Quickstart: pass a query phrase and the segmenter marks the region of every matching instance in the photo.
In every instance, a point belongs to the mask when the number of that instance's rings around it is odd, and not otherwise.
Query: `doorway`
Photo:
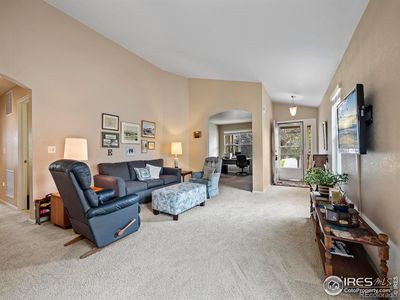
[[[253,163],[253,144],[252,121],[252,116],[251,112],[240,110],[228,110],[210,116],[208,122],[208,156],[213,156],[222,158],[222,167],[220,179],[220,184],[242,190],[249,191],[253,191],[253,179],[252,175]]]
[[[0,75],[0,149],[3,149],[0,153],[0,201],[20,210],[29,210],[32,192],[32,167],[31,163],[32,159],[32,141],[31,137],[32,131],[32,116],[32,112],[31,91],[21,86],[12,80]]]
[[[274,180],[275,184],[285,182],[289,182],[302,184],[303,182],[304,176],[309,164],[308,160],[311,155],[316,152],[317,145],[316,134],[316,119],[307,119],[303,120],[276,122],[274,127],[275,153],[274,176]]]
[[[31,103],[31,98],[29,94],[18,101],[17,107],[18,117],[18,191],[17,195],[18,197],[17,204],[18,209],[25,210],[30,210],[30,173],[31,168],[30,159],[31,148],[30,129]]]

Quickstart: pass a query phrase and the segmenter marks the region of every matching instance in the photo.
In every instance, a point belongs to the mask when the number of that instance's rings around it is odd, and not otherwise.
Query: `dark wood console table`
[[[311,191],[310,195],[311,201],[311,205],[310,209],[313,222],[315,227],[316,241],[318,245],[326,276],[335,275],[341,277],[353,277],[357,278],[362,277],[380,278],[386,281],[388,270],[387,262],[389,257],[388,235],[384,234],[378,234],[359,216],[360,225],[358,227],[350,228],[335,225],[326,221],[324,216],[323,205],[329,200],[317,196]],[[339,240],[345,242],[347,247],[353,254],[354,258],[345,257],[331,254],[330,249],[331,249],[333,240]],[[380,261],[379,274],[377,273],[372,265],[363,245],[368,245],[377,247]]]

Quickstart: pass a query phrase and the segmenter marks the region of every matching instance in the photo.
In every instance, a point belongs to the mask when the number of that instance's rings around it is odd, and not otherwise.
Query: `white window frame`
[[[332,171],[335,173],[341,173],[342,171],[342,162],[341,153],[339,152],[338,137],[338,121],[337,110],[338,106],[341,102],[342,101],[340,95],[341,89],[339,85],[338,85],[335,90],[331,98],[331,102],[333,103],[331,111],[331,121],[332,127],[331,125],[332,141]]]
[[[224,139],[224,153],[225,155],[226,148],[227,146],[231,147],[232,146],[253,146],[253,144],[226,144],[226,141],[225,136],[228,135],[244,133],[249,133],[253,134],[252,131],[253,130],[244,129],[246,130],[230,130],[224,131],[223,137]]]

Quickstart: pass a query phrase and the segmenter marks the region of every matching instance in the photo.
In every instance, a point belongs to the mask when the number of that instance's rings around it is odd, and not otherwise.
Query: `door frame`
[[[274,121],[274,125],[273,144],[273,163],[272,165],[274,169],[273,173],[274,177],[273,180],[276,185],[278,180],[277,167],[277,143],[278,143],[276,131],[278,125],[286,123],[303,123],[303,134],[302,143],[303,151],[302,149],[303,155],[303,177],[307,170],[307,156],[308,154],[306,150],[306,132],[307,126],[312,126],[312,133],[311,150],[312,154],[317,153],[318,141],[318,137],[317,118],[310,118],[308,119],[299,119],[283,121]]]
[[[18,123],[18,161],[17,184],[17,208],[20,210],[27,210],[31,208],[30,205],[32,202],[32,136],[32,126],[31,122],[32,118],[32,109],[31,95],[29,94],[19,99],[17,103]],[[22,142],[24,135],[24,130],[27,130],[28,138],[28,142],[24,143]],[[23,153],[27,150],[28,156],[27,163],[24,163],[25,158]],[[28,191],[29,201],[28,203],[26,196],[24,191]],[[26,120],[24,120],[24,110],[26,110]]]

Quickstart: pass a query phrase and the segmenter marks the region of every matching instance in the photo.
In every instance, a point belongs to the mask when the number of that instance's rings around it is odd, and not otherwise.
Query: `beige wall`
[[[125,145],[115,150],[113,157],[107,157],[106,150],[100,147],[101,121],[101,113],[109,113],[119,115],[121,120],[138,123],[142,120],[149,120],[157,122],[156,150],[144,154],[140,154],[140,145],[136,146],[137,155],[131,159],[147,159],[161,157],[166,158],[168,166],[173,164],[169,145],[171,141],[183,141],[183,155],[181,159],[181,166],[188,166],[188,135],[186,131],[189,113],[188,94],[188,80],[161,70],[100,35],[40,0],[25,1],[21,0],[0,0],[0,73],[17,81],[22,85],[32,90],[33,122],[32,126],[33,142],[33,198],[43,197],[47,193],[55,191],[55,187],[48,171],[48,164],[63,157],[64,138],[69,137],[84,137],[88,139],[89,155],[88,163],[95,173],[97,163],[102,162],[128,160],[125,156]],[[57,154],[47,154],[48,145],[56,145]]]
[[[190,140],[190,155],[189,159],[191,168],[195,170],[201,170],[207,153],[208,125],[208,118],[214,114],[234,109],[247,111],[252,113],[253,129],[253,158],[254,162],[253,177],[253,189],[256,191],[262,191],[269,186],[268,179],[264,179],[263,163],[263,146],[266,146],[263,139],[263,120],[272,110],[271,106],[268,107],[269,112],[263,113],[263,106],[262,85],[258,83],[197,79],[189,79],[189,116]],[[198,139],[194,139],[192,133],[200,129],[203,133],[202,138]],[[266,102],[270,99],[266,97]]]
[[[375,225],[388,234],[398,251],[400,243],[400,229],[398,219],[400,215],[400,203],[398,193],[398,188],[400,169],[400,140],[398,131],[400,127],[400,119],[398,115],[400,108],[399,93],[400,71],[400,0],[371,0],[354,34],[346,52],[329,86],[319,109],[319,120],[330,120],[330,96],[333,92],[336,85],[340,84],[342,88],[342,98],[358,83],[364,84],[365,98],[366,104],[374,104],[374,122],[368,130],[368,154],[360,156],[359,166],[357,155],[343,155],[342,167],[344,172],[350,173],[350,182],[346,189],[353,200],[358,203],[362,211]],[[396,258],[393,254],[391,260],[392,274],[400,274],[400,264],[399,251]],[[397,273],[393,268],[397,263]]]
[[[247,123],[227,124],[222,125],[218,125],[219,145],[219,156],[222,157],[223,157],[225,153],[224,144],[224,133],[225,131],[244,130],[251,130],[252,128],[252,124],[251,122],[247,122]]]
[[[285,104],[281,103],[273,102],[272,106],[273,108],[273,119],[276,121],[288,121],[292,120],[309,119],[317,119],[318,117],[318,108],[316,107],[301,106],[297,105],[297,111],[296,116],[292,117],[290,114],[289,110],[290,104]]]
[[[262,163],[263,181],[263,185],[264,189],[272,184],[272,149],[273,141],[272,143],[273,121],[273,112],[272,101],[263,85],[262,88],[262,129]],[[253,167],[254,169],[254,162]]]
[[[17,207],[17,186],[18,164],[18,115],[17,104],[20,99],[29,94],[29,91],[17,86],[10,90],[13,95],[13,110],[12,114],[5,116],[6,100],[6,94],[0,95],[0,198]],[[6,183],[6,170],[10,170],[14,172],[14,198],[8,198],[6,195],[6,191],[7,187],[2,185]]]
[[[208,130],[208,156],[214,157],[219,156],[220,156],[220,141],[219,126],[215,124],[211,123],[209,123]]]

